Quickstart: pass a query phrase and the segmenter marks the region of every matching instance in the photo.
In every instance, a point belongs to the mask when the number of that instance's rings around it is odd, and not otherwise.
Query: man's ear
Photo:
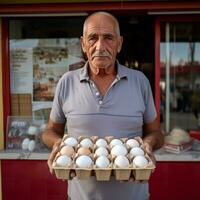
[[[122,47],[123,41],[123,37],[121,35],[119,40],[118,47],[118,51],[116,52],[120,53]]]
[[[83,53],[85,54],[86,52],[84,42],[83,36],[81,36],[80,39],[80,41]]]

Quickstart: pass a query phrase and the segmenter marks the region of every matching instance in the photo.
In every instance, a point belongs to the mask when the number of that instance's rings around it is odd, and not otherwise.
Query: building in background
[[[25,161],[17,160],[14,153],[19,152],[21,147],[19,140],[11,140],[19,144],[15,150],[10,147],[8,137],[9,133],[8,126],[13,116],[17,119],[24,120],[32,118],[30,123],[42,125],[47,121],[57,81],[64,72],[82,67],[85,61],[80,48],[79,38],[82,33],[82,25],[86,16],[95,11],[107,11],[116,16],[119,21],[124,41],[122,50],[118,57],[119,61],[131,68],[143,71],[150,81],[161,126],[167,133],[176,126],[188,130],[199,130],[200,116],[200,70],[200,1],[178,1],[150,0],[146,1],[138,0],[131,1],[109,0],[94,1],[84,0],[80,1],[76,0],[0,0],[0,23],[1,27],[0,36],[0,70],[1,74],[0,81],[1,94],[0,101],[0,133],[1,149],[11,148],[14,152],[4,155],[13,159],[5,159],[1,160],[2,174],[1,184],[2,192],[2,199],[12,199],[15,195],[19,195],[21,200],[25,199],[51,199],[55,195],[57,199],[63,199],[62,190],[66,190],[65,186],[51,177],[47,172],[45,156],[41,158],[40,152],[36,153],[34,158]],[[60,190],[53,192],[50,183],[59,184]],[[37,186],[41,171],[45,176]],[[153,192],[156,184],[152,181],[151,189]],[[161,197],[165,200],[165,196],[154,195],[154,199]],[[41,152],[46,152],[46,148],[41,148]],[[35,173],[34,179],[31,173],[32,169]],[[23,190],[17,182],[21,183],[22,187],[27,188]],[[29,180],[25,180],[28,175]],[[25,172],[25,169],[31,170]]]

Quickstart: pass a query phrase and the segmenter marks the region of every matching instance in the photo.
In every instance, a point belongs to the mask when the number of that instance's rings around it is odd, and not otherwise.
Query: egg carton
[[[98,147],[94,144],[99,138],[96,136],[90,137],[92,138],[82,136],[77,139],[78,143],[73,147],[74,151],[74,153],[72,156],[72,163],[70,166],[62,167],[56,166],[56,161],[57,157],[61,154],[58,152],[57,156],[56,156],[52,166],[58,179],[62,179],[69,180],[71,171],[75,171],[76,175],[78,179],[89,179],[92,175],[96,176],[97,181],[109,181],[111,176],[114,175],[116,180],[129,180],[131,176],[134,176],[135,180],[147,180],[149,179],[151,174],[155,167],[152,161],[148,155],[144,155],[148,160],[148,165],[142,168],[139,168],[132,164],[132,161],[134,157],[129,154],[128,155],[127,156],[131,164],[126,168],[120,168],[113,164],[116,156],[113,156],[110,154],[111,148],[110,142],[115,138],[112,136],[105,137],[106,140],[108,144],[106,148],[107,149],[109,154],[110,164],[108,168],[97,168],[94,162],[97,156],[96,154],[95,156],[95,151]],[[84,138],[88,138],[92,140],[93,144],[93,146],[89,147],[91,153],[87,155],[91,157],[92,157],[93,163],[94,161],[93,165],[88,168],[78,168],[75,163],[76,162],[76,158],[81,155],[78,151],[81,147],[80,143]],[[141,138],[139,137],[135,137],[134,139],[138,141],[140,147],[144,150],[143,146],[143,142]],[[130,149],[126,144],[127,139],[129,138],[120,138],[123,144],[127,149],[129,153]],[[72,137],[68,135],[64,135],[63,139],[62,140],[60,149],[60,151],[64,144],[65,146],[64,142],[67,138]]]
[[[131,176],[133,176],[135,180],[149,180],[151,174],[155,167],[149,166],[148,166],[144,168],[136,168],[138,169],[130,168],[115,168],[117,169],[109,168],[100,168],[102,169],[96,168],[75,168],[59,167],[55,166],[53,168],[55,172],[57,179],[68,180],[70,180],[70,173],[73,171],[75,171],[76,175],[77,178],[81,180],[85,180],[90,178],[93,174],[96,176],[96,180],[99,181],[109,181],[112,175],[114,175],[115,179],[119,181],[122,181],[129,180]]]
[[[57,158],[62,154],[58,153],[57,154],[53,162],[52,167],[54,171],[57,178],[58,179],[69,180],[70,178],[70,174],[73,168],[73,164],[71,164],[68,166],[62,167],[64,166],[57,166],[56,162]]]
[[[145,158],[148,160],[148,164],[143,167],[144,168],[137,167],[137,166],[133,164],[133,166],[132,175],[133,175],[135,180],[149,180],[150,177],[152,172],[154,171],[155,167],[154,163],[153,162],[149,156],[147,155],[149,154],[145,154]]]
[[[122,168],[119,167],[114,164],[113,170],[115,178],[115,179],[120,181],[124,180],[128,180],[133,176],[135,180],[147,180],[149,179],[152,172],[155,168],[155,166],[150,158],[147,154],[145,154],[145,158],[148,160],[148,164],[143,167],[137,167],[133,162],[134,157],[131,157],[129,154],[127,157],[129,161],[130,165],[129,163],[128,167]]]
[[[148,161],[148,164],[143,167],[137,167],[133,162],[133,158],[129,157],[128,157],[130,162],[129,166],[126,168],[120,168],[115,165],[113,169],[116,181],[117,180],[128,180],[132,177],[134,177],[134,180],[149,180],[150,177],[152,172],[154,171],[155,167],[154,163],[152,161],[148,155],[146,154],[145,153],[145,157]]]
[[[66,155],[72,158],[74,157],[76,153],[75,154],[76,151],[74,147],[68,146],[63,144],[61,145],[60,145],[58,154],[57,155],[61,154],[62,155]]]
[[[131,167],[123,168],[117,168],[117,167],[112,171],[114,171],[114,175],[116,180],[122,181],[129,180],[130,179],[131,171],[132,170]]]
[[[72,168],[61,167],[55,166],[53,168],[57,179],[68,180],[70,179],[70,174],[72,170]]]
[[[87,148],[79,146],[78,146],[76,150],[75,151],[75,157],[82,155],[84,155],[93,156],[94,152],[93,148],[89,148],[91,147]]]
[[[108,168],[98,168],[94,165],[93,165],[89,168],[77,168],[76,165],[73,165],[65,167],[57,167],[54,163],[54,168],[56,176],[59,179],[64,179],[69,180],[70,178],[70,172],[75,171],[77,178],[81,180],[89,179],[91,176],[95,175],[97,181],[109,181],[111,176],[114,175],[115,179],[121,181],[129,180],[131,176],[133,176],[135,180],[149,180],[150,177],[152,172],[155,168],[155,166],[151,160],[146,154],[145,156],[148,160],[148,164],[142,168],[137,167],[133,164],[128,164],[130,165],[126,168],[120,168],[111,162]]]
[[[91,175],[93,168],[94,162],[93,164],[94,160],[93,162],[94,158],[94,155],[92,154],[88,155],[91,159],[93,161],[90,166],[86,167],[79,167],[75,164],[77,159],[78,159],[80,155],[79,154],[75,154],[77,155],[74,157],[74,168],[77,178],[83,180],[88,179],[92,176]]]
[[[105,139],[107,141],[108,145],[107,144],[106,148],[110,149],[112,148],[112,144],[111,146],[110,142],[111,144],[112,140],[117,139],[121,141],[123,145],[125,145],[128,150],[130,148],[126,145],[126,141],[127,142],[129,138],[114,138],[114,136],[107,136],[103,138],[101,138],[97,136],[93,136],[89,137],[85,136],[80,136],[76,139],[78,143],[73,147],[76,148],[81,146],[80,144],[82,140],[87,138],[91,140],[93,143],[92,147],[90,148],[96,149],[98,146],[95,144],[98,139]],[[67,145],[64,142],[67,138],[72,137],[74,137],[67,134],[64,134],[64,135],[62,139],[61,145]],[[142,138],[140,137],[134,137],[135,140],[138,141],[139,145],[140,146],[144,145],[143,144]]]
[[[93,169],[91,168],[75,168],[76,175],[78,179],[83,180],[90,179],[91,175]]]
[[[84,139],[88,139],[91,140],[92,144],[92,146],[85,146],[83,147],[87,147],[85,148],[89,147],[93,149],[94,147],[94,145],[96,141],[98,138],[98,136],[93,136],[89,137],[85,136],[79,136],[78,138],[78,142],[79,146],[82,146],[84,145],[81,145],[81,141],[82,143]]]
[[[96,180],[99,181],[109,181],[111,176],[113,167],[113,163],[111,157],[112,156],[106,156],[108,159],[110,163],[109,163],[108,167],[104,168],[99,168],[94,164],[93,168],[95,176],[96,176]],[[96,159],[98,159],[98,155],[97,157],[94,153],[94,163],[96,163]]]
[[[106,168],[98,168],[94,169],[97,182],[98,181],[109,181],[112,173],[112,168],[110,167]]]
[[[141,137],[137,136],[137,137],[132,138],[137,141],[139,143],[139,147],[143,147],[143,141]],[[131,148],[131,147],[126,144],[129,139],[130,138],[125,138],[123,139],[124,143],[124,144],[129,151]]]
[[[94,156],[97,157],[101,155],[108,156],[110,155],[110,148],[106,147],[99,147],[95,146],[94,149],[93,153],[94,151]]]
[[[149,180],[150,177],[152,172],[155,168],[155,166],[150,164],[148,164],[148,165],[142,168],[135,167],[121,168],[117,167],[113,168],[112,167],[104,168],[97,168],[93,166],[89,168],[85,168],[69,167],[63,167],[53,166],[57,179],[68,180],[70,179],[70,172],[75,171],[77,178],[81,180],[89,179],[92,175],[95,175],[97,181],[109,181],[111,176],[114,175],[115,179],[119,181],[122,181],[129,180],[131,176],[133,176],[135,180]]]
[[[67,145],[65,142],[66,139],[73,137],[74,139],[74,137],[67,134],[64,134],[64,135],[61,142],[60,146],[64,146]],[[74,145],[73,144],[73,148],[76,148],[78,144],[78,140],[75,138],[77,143]],[[70,146],[70,145],[69,144],[69,146]]]

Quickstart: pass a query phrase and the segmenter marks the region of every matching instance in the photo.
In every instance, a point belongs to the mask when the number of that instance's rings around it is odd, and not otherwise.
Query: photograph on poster
[[[78,68],[83,66],[84,62],[82,55],[80,45],[78,37],[77,39],[66,39],[63,42],[62,39],[53,41],[52,45],[52,39],[47,39],[39,43],[38,47],[33,48],[33,101],[53,101],[56,86],[59,80],[64,73],[70,70]]]

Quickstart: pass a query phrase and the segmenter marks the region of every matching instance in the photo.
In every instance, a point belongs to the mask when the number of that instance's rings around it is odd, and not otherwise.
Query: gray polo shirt
[[[89,78],[88,73],[88,63],[83,68],[65,73],[59,81],[54,99],[50,117],[54,122],[61,123],[66,122],[68,133],[76,137],[81,135],[88,136],[97,135],[101,137],[112,135],[116,138],[142,136],[142,127],[144,123],[152,122],[156,117],[156,113],[150,85],[148,80],[142,72],[130,69],[117,63],[117,75],[115,79],[104,97],[101,95],[96,86]],[[119,200],[123,199],[126,200],[139,200],[148,199],[148,184],[121,183],[113,179],[108,182],[97,182],[93,176],[90,180],[77,180],[75,177],[72,181],[68,181],[68,193],[72,200],[108,200],[112,199]]]

